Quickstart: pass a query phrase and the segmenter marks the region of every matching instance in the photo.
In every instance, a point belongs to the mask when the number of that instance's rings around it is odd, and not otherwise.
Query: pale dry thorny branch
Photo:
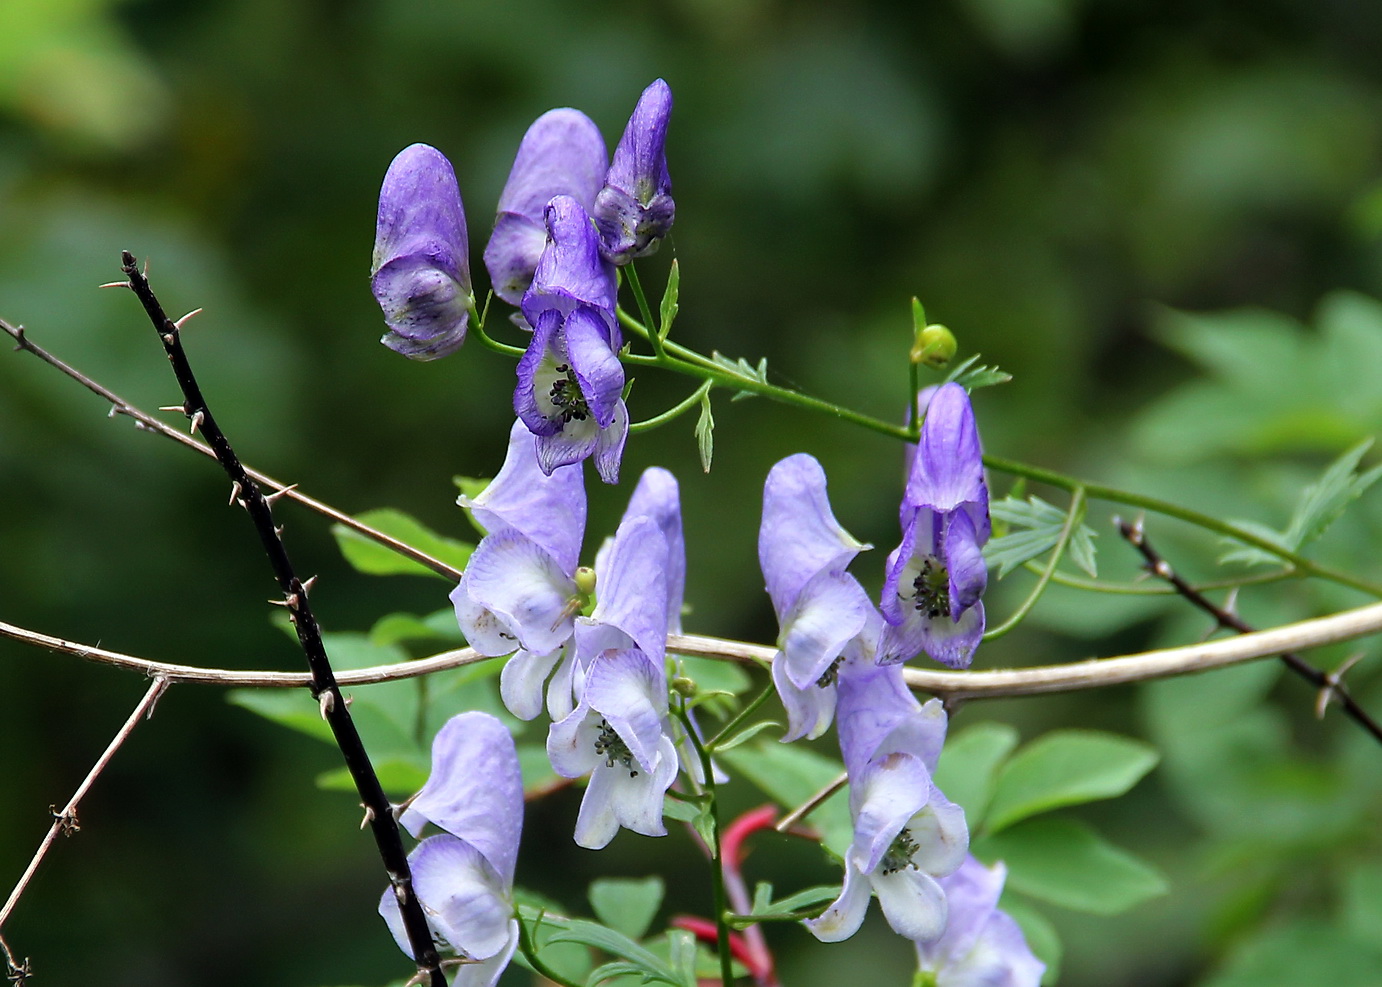
[[[1382,602],[1347,611],[1229,638],[1142,653],[1038,667],[972,671],[937,671],[907,668],[903,674],[912,689],[952,700],[997,698],[1083,690],[1189,674],[1359,638],[1382,631]],[[221,669],[155,661],[73,642],[0,622],[0,634],[47,649],[177,682],[214,684],[226,687],[275,688],[306,688],[311,682],[307,673]],[[337,679],[342,686],[360,686],[413,678],[491,659],[469,648],[458,648],[415,660],[339,672]],[[667,648],[671,653],[758,665],[770,664],[777,650],[772,647],[700,635],[668,635]]]
[[[84,778],[71,798],[61,810],[52,809],[53,823],[0,911],[0,930],[2,930],[10,915],[52,845],[59,835],[70,835],[79,829],[77,810],[80,802],[118,750],[133,731],[141,719],[152,715],[155,704],[172,682],[168,677],[156,674],[141,700]],[[22,976],[28,973],[27,960],[22,964],[17,964],[6,947],[7,963],[12,972]]]

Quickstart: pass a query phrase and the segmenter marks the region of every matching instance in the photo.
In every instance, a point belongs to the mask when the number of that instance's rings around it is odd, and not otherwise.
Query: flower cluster
[[[644,91],[608,164],[603,136],[588,117],[573,108],[554,109],[540,116],[526,132],[499,200],[494,229],[482,256],[496,296],[520,309],[513,319],[533,334],[519,363],[513,410],[539,440],[535,450],[544,473],[593,457],[602,480],[616,483],[629,425],[622,395],[626,379],[618,356],[622,341],[616,318],[617,266],[651,252],[670,231],[675,211],[664,148],[672,104],[670,88],[659,78]],[[438,150],[418,143],[398,154],[381,188],[371,284],[389,329],[382,342],[415,359],[435,359],[460,348],[475,312],[464,212],[453,167]]]

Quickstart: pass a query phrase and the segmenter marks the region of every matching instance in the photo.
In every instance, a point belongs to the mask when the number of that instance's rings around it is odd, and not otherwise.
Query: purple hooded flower
[[[380,340],[393,350],[415,359],[430,360],[454,352],[464,341],[473,300],[469,267],[466,221],[455,175],[450,162],[436,149],[419,142],[400,152],[390,165],[381,188],[370,287],[383,312],[390,331]]]
[[[622,396],[624,373],[618,354],[622,341],[615,318],[615,290],[613,270],[599,255],[598,237],[584,208],[570,196],[557,196],[546,208],[547,242],[529,290],[523,297],[522,312],[533,330],[533,338],[517,367],[518,381],[514,396],[515,411],[537,438],[538,461],[544,472],[593,456],[600,477],[607,483],[616,483],[629,422]]]
[[[968,848],[968,832],[962,809],[944,797],[932,780],[946,730],[946,714],[938,699],[921,706],[906,688],[899,665],[847,665],[840,671],[838,711],[841,747],[850,781],[850,805],[855,837],[846,855],[844,884],[840,896],[821,916],[805,924],[822,941],[836,942],[852,936],[864,919],[871,894],[877,895],[888,923],[899,934],[917,942],[939,937],[947,924],[947,896],[938,880],[960,867]]]
[[[606,175],[606,152],[603,138],[595,124],[584,114],[572,108],[559,108],[541,115],[525,133],[508,179],[500,196],[496,224],[483,256],[495,293],[505,301],[517,306],[531,283],[546,241],[544,210],[555,195],[571,195],[587,212],[592,208]]]
[[[939,387],[931,397],[901,506],[902,543],[889,555],[880,607],[887,622],[880,648],[880,661],[903,661],[922,651],[950,667],[967,667],[984,632],[985,618],[981,597],[988,577],[981,550],[990,533],[987,487],[983,475],[982,452],[968,395],[960,385],[952,383]]]
[[[580,465],[543,472],[538,466],[535,437],[517,420],[511,430],[508,452],[502,470],[485,490],[475,498],[460,498],[488,533],[476,548],[452,596],[459,624],[470,645],[484,654],[498,656],[515,652],[501,673],[501,694],[509,710],[522,719],[535,718],[542,706],[542,684],[565,655],[584,596],[578,583],[579,554],[585,526],[586,500]]]
[[[828,503],[825,473],[814,457],[798,453],[774,465],[765,483],[763,512],[759,538],[759,561],[779,623],[778,653],[772,665],[773,678],[789,716],[790,728],[783,740],[819,736],[829,726],[835,706],[835,681],[842,660],[871,660],[881,621],[858,581],[844,570],[860,550],[870,547],[854,540],[836,521]]]
[[[948,901],[949,919],[942,937],[930,942],[917,943],[919,982],[937,987],[1038,987],[1046,967],[1033,954],[1016,922],[1007,914],[996,909],[1007,871],[1001,861],[988,869],[970,855],[956,872],[939,880]]]
[[[423,840],[408,858],[414,887],[437,945],[464,959],[453,983],[465,987],[489,987],[496,982],[516,948],[519,932],[511,895],[523,813],[523,791],[517,752],[508,730],[491,715],[471,711],[451,718],[433,740],[433,770],[425,786],[400,815],[400,823],[416,837],[428,822],[445,832]],[[412,957],[397,898],[391,888],[383,894],[378,908],[402,950]]]
[[[672,94],[664,80],[658,78],[643,92],[615,151],[604,186],[599,193],[592,213],[599,228],[604,255],[620,266],[655,250],[658,242],[670,232],[675,213],[665,152],[665,141],[672,105]]]

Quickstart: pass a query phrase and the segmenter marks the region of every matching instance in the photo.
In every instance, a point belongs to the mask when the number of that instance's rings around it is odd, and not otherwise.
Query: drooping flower
[[[658,79],[648,86],[642,94],[614,153],[604,186],[599,192],[593,211],[605,256],[620,266],[653,251],[670,230],[674,220],[675,210],[665,152],[665,140],[672,107],[672,94],[665,81]]]
[[[821,916],[806,923],[811,932],[822,941],[840,941],[853,935],[864,919],[871,894],[876,894],[888,923],[898,934],[915,941],[930,941],[940,936],[947,922],[947,899],[939,879],[957,870],[968,849],[968,832],[962,809],[944,796],[932,780],[946,730],[946,714],[938,699],[921,706],[906,688],[899,665],[858,664],[841,668],[839,687],[839,734],[850,785],[850,806],[855,835],[845,858],[845,875],[841,894]]]
[[[435,148],[419,143],[402,150],[391,163],[381,188],[370,286],[390,329],[380,341],[393,350],[415,359],[428,360],[450,354],[463,344],[473,301],[469,265],[466,223],[455,174],[450,162]]]
[[[443,726],[433,741],[433,766],[428,781],[399,817],[401,825],[417,837],[428,822],[445,832],[424,839],[408,857],[415,891],[437,945],[467,961],[461,964],[453,983],[462,987],[490,987],[495,984],[517,946],[519,932],[512,901],[512,886],[522,823],[523,790],[517,753],[510,733],[497,719],[480,711],[457,714]],[[391,888],[380,899],[379,911],[402,950],[412,956],[397,898]]]
[[[1033,954],[1016,922],[996,907],[1006,877],[1006,869],[1000,861],[989,869],[969,855],[957,871],[939,880],[948,901],[949,917],[944,933],[937,940],[916,943],[919,972],[916,983],[925,987],[1038,987],[1046,966]]]
[[[625,374],[617,353],[623,342],[615,318],[615,291],[612,267],[600,257],[598,237],[585,209],[570,196],[557,196],[546,206],[547,242],[530,287],[522,301],[522,313],[533,329],[533,338],[517,367],[518,381],[514,396],[514,411],[537,437],[538,462],[545,472],[592,457],[603,481],[615,484],[628,430],[628,418],[622,395]]]
[[[519,420],[512,426],[505,464],[490,485],[477,497],[459,499],[488,533],[476,548],[452,596],[459,624],[470,645],[483,654],[496,656],[514,653],[501,672],[501,696],[512,713],[523,719],[535,718],[542,706],[542,685],[565,655],[575,628],[575,616],[589,587],[583,587],[578,565],[586,517],[586,502],[581,466],[575,465],[544,472],[538,467],[535,438]],[[567,702],[558,707],[563,714],[570,708],[569,689]]]
[[[784,740],[819,736],[829,725],[835,708],[835,685],[841,661],[870,659],[881,621],[860,584],[844,570],[859,552],[868,547],[852,538],[836,521],[828,503],[825,473],[814,457],[799,453],[777,463],[766,478],[759,541],[760,564],[779,623],[778,653],[772,664],[773,679],[789,715],[790,726]]]
[[[900,510],[903,540],[888,558],[880,609],[887,622],[880,648],[880,661],[903,661],[924,650],[931,658],[955,668],[967,667],[984,632],[985,616],[981,597],[988,578],[981,550],[990,533],[987,486],[983,474],[982,453],[969,397],[962,386],[952,383],[937,388],[930,399]]]
[[[667,730],[668,698],[665,669],[641,650],[631,648],[599,654],[585,671],[581,701],[568,717],[552,724],[546,748],[554,770],[564,777],[575,778],[590,773],[590,781],[581,803],[574,835],[577,845],[596,850],[607,845],[621,826],[650,837],[666,835],[662,814],[663,797],[678,773],[677,753]]]
[[[541,115],[526,131],[500,198],[494,229],[483,256],[495,293],[505,301],[517,306],[534,278],[534,272],[546,242],[543,210],[555,195],[569,195],[589,212],[606,177],[606,153],[604,140],[595,124],[584,114],[572,108],[558,108]]]

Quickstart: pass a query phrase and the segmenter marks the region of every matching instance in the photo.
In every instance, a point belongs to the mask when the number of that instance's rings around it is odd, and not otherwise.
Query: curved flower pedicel
[[[461,629],[470,645],[483,654],[497,656],[514,653],[501,672],[501,695],[509,710],[522,719],[533,719],[541,710],[543,684],[564,655],[575,628],[575,616],[584,597],[578,571],[579,555],[586,520],[586,499],[580,465],[558,468],[547,474],[539,468],[535,451],[536,439],[519,420],[512,427],[504,466],[485,491],[473,499],[462,497],[459,502],[471,509],[477,521],[488,533],[476,548],[455,590],[450,594]],[[563,715],[571,707],[569,697],[558,709]]]
[[[939,879],[958,870],[968,849],[968,832],[962,809],[944,797],[932,780],[946,731],[946,715],[938,699],[921,706],[905,687],[900,666],[856,664],[841,669],[839,688],[839,728],[841,747],[850,781],[850,804],[855,836],[846,856],[844,884],[839,898],[818,918],[805,923],[821,941],[840,941],[853,935],[864,919],[871,893],[877,894],[887,922],[898,934],[918,942],[935,940],[947,926],[947,900]]]
[[[988,577],[981,550],[990,533],[987,486],[983,476],[982,453],[969,397],[961,385],[950,383],[937,388],[930,400],[900,510],[903,542],[889,555],[880,608],[887,622],[880,648],[880,661],[903,661],[924,650],[933,659],[955,668],[967,667],[984,632],[985,616],[981,598]]]
[[[576,109],[558,108],[543,114],[529,127],[520,144],[510,175],[500,196],[494,229],[483,256],[496,296],[517,306],[533,280],[535,269],[546,242],[544,210],[556,195],[569,195],[589,212],[605,180],[607,156],[603,137],[591,119]]]
[[[429,360],[452,353],[463,344],[473,303],[465,216],[454,171],[449,161],[436,149],[419,142],[400,152],[390,165],[381,188],[371,276],[371,291],[382,308],[389,331],[380,341],[395,351],[416,359]]]
[[[629,423],[623,398],[624,372],[617,353],[623,341],[615,319],[615,289],[613,268],[600,257],[598,237],[585,209],[570,196],[557,196],[546,208],[547,242],[530,287],[522,301],[523,314],[533,329],[533,338],[517,367],[518,381],[514,396],[514,411],[537,437],[537,458],[544,473],[592,457],[602,481],[616,483]]]
[[[400,815],[400,823],[416,837],[429,822],[445,832],[424,839],[409,857],[414,890],[423,906],[435,942],[464,960],[453,983],[465,987],[488,987],[495,984],[517,946],[519,931],[511,897],[523,812],[523,792],[517,752],[508,730],[494,717],[476,711],[457,715],[445,724],[434,739],[432,772],[425,786]],[[412,957],[397,899],[391,888],[382,895],[378,909],[402,950]]]
[[[665,140],[672,107],[672,93],[664,80],[658,78],[643,92],[614,153],[604,186],[599,192],[592,214],[600,231],[602,250],[607,258],[620,265],[654,251],[661,239],[667,235],[674,221],[675,210],[665,152]]]
[[[996,907],[1005,880],[1006,870],[1001,861],[988,869],[972,856],[967,856],[960,869],[939,880],[948,901],[949,917],[944,933],[937,940],[916,944],[919,970],[916,983],[924,987],[1038,987],[1046,966],[1033,955],[1016,921]]]
[[[856,579],[843,570],[866,545],[856,541],[836,522],[827,499],[825,474],[818,461],[806,454],[796,454],[777,463],[766,478],[759,541],[760,564],[779,623],[778,653],[772,665],[773,679],[789,715],[790,727],[783,740],[820,736],[829,726],[835,707],[835,683],[840,663],[847,658],[861,660],[870,657],[880,621],[870,601]]]

